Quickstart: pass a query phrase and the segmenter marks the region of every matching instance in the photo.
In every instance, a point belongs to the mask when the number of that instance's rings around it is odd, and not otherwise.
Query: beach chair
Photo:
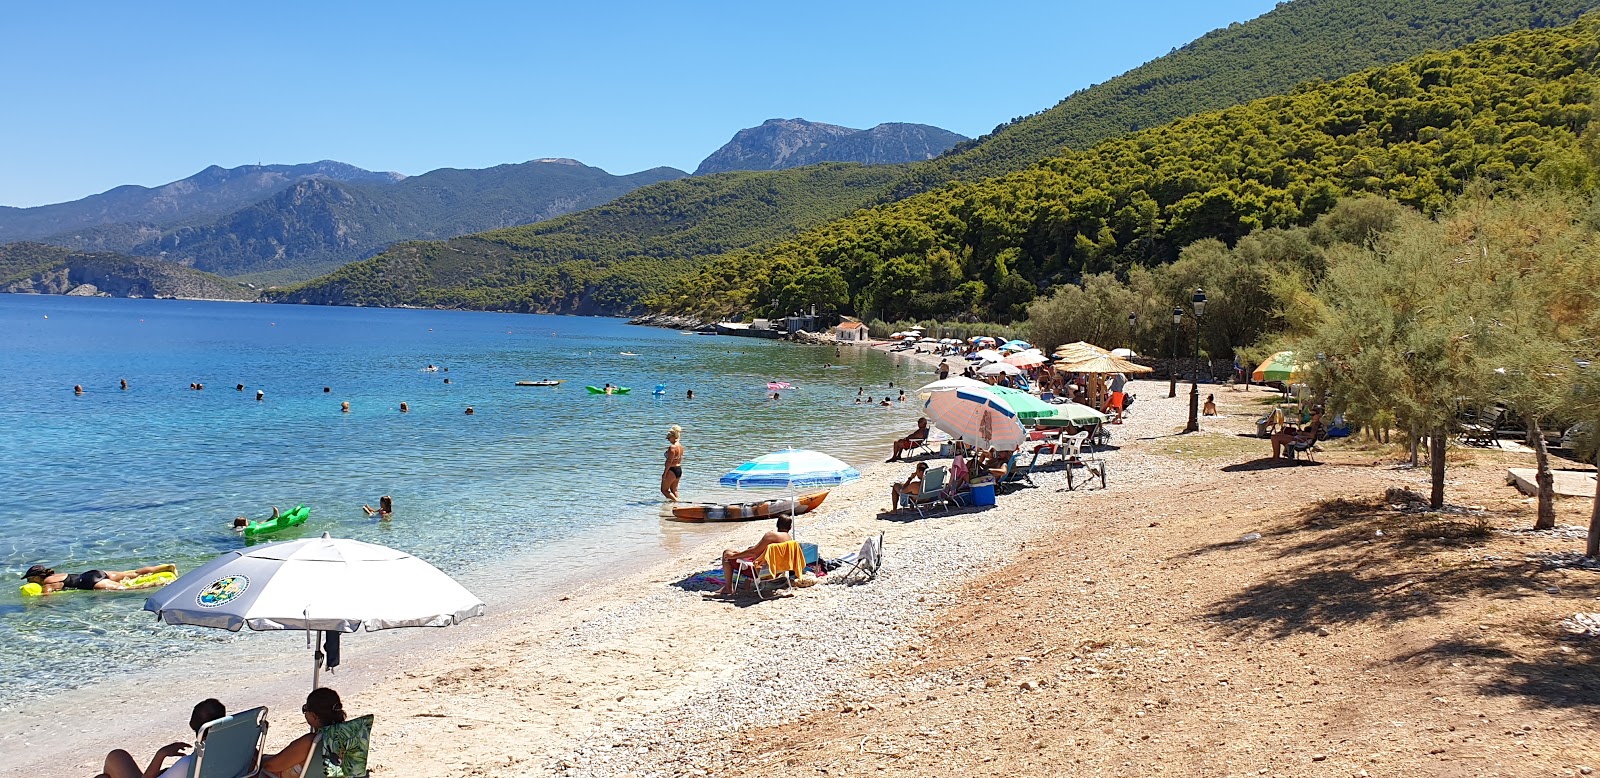
[[[948,468],[943,466],[929,468],[924,474],[918,494],[901,494],[902,506],[914,509],[920,517],[925,517],[930,509],[942,500],[948,474]]]
[[[266,707],[258,707],[209,722],[200,728],[186,778],[241,778],[254,775],[260,767],[267,728]]]
[[[316,735],[299,778],[366,778],[371,730],[375,716],[369,714],[364,716],[324,727]]]
[[[799,542],[793,540],[768,546],[759,560],[738,560],[735,565],[732,589],[736,592],[745,576],[750,579],[752,589],[760,599],[767,599],[766,592],[790,586],[802,576],[805,563],[803,550]]]
[[[860,581],[864,583],[875,579],[881,566],[884,547],[884,533],[880,532],[876,538],[869,536],[863,544],[860,550],[844,557],[839,561],[847,566],[836,579],[840,584],[852,582],[856,576],[860,576]]]
[[[996,486],[997,490],[1002,490],[1007,486],[1018,487],[1024,483],[1029,486],[1036,486],[1031,479],[1032,471],[1038,460],[1041,452],[1036,448],[1029,463],[1024,467],[1019,466],[1022,453],[1021,451],[1016,452],[1008,459],[1006,472],[1002,478],[997,481]]]

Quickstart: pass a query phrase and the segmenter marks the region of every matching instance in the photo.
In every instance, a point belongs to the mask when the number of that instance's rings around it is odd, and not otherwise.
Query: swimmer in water
[[[236,385],[236,391],[242,391],[245,389],[245,385],[241,383],[240,383]]]
[[[475,413],[473,406],[467,406],[465,409],[465,415],[474,415]]]
[[[74,385],[74,394],[80,396],[84,393],[84,391],[81,385]]]
[[[362,505],[363,509],[369,517],[377,517],[383,520],[388,520],[392,517],[393,509],[393,505],[392,498],[388,495],[383,495],[379,501],[379,506],[375,509],[368,505]]]
[[[690,400],[694,399],[694,393],[693,389],[688,389],[687,392],[686,399]]]
[[[343,401],[341,404],[341,413],[350,413],[350,403],[347,401]]]
[[[175,565],[163,564],[143,567],[134,570],[116,571],[90,570],[79,574],[62,574],[43,565],[34,565],[22,576],[30,583],[40,586],[42,594],[50,594],[70,589],[103,591],[150,588],[165,585],[157,582],[148,582],[134,587],[126,583],[144,575],[163,572],[176,573]]]
[[[264,390],[258,390],[256,394],[256,400],[259,402],[264,399]]]
[[[331,388],[327,386],[323,387],[323,393],[331,393]]]
[[[407,402],[401,402],[399,406],[400,413],[409,413],[409,408]]]
[[[121,390],[127,390],[128,384],[125,379],[120,379],[120,386]]]

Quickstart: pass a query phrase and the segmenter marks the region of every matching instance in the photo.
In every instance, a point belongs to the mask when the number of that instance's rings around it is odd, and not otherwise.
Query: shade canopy
[[[998,362],[1004,359],[1005,355],[998,351],[993,349],[983,349],[973,353],[973,355],[987,362]]]
[[[1010,355],[1003,360],[1005,363],[1025,368],[1037,366],[1046,363],[1048,360],[1044,355],[1036,350],[1028,350]]]
[[[1093,344],[1083,341],[1080,341],[1059,346],[1053,354],[1059,359],[1064,359],[1069,361],[1085,359],[1093,356],[1110,355],[1109,351]]]
[[[1073,402],[1070,402],[1051,406],[1055,412],[1053,415],[1036,419],[1037,424],[1045,426],[1087,426],[1105,423],[1109,419],[1106,415],[1089,406]]]
[[[1028,420],[1055,415],[1058,406],[1042,401],[1030,393],[1013,388],[997,386],[984,386],[981,390],[1000,399],[1019,419]]]
[[[956,389],[931,393],[924,405],[923,412],[935,426],[953,438],[981,448],[993,447],[1004,450],[1015,450],[1026,438],[1026,432],[1016,414],[1004,400],[987,390],[977,389]]]
[[[740,488],[769,488],[796,489],[838,485],[860,479],[860,474],[857,469],[829,455],[811,450],[789,448],[748,461],[719,479],[721,486]]]
[[[1283,351],[1276,353],[1262,363],[1252,373],[1252,380],[1256,382],[1267,382],[1272,381],[1289,382],[1298,377],[1299,368],[1293,351]]]
[[[978,369],[979,373],[985,375],[1019,375],[1023,372],[1021,368],[1015,365],[1003,362],[992,362],[984,365]]]
[[[298,629],[343,632],[424,626],[448,626],[484,613],[485,604],[453,579],[430,564],[405,552],[361,541],[326,536],[282,542],[228,552],[182,576],[147,599],[144,606],[163,622],[225,629],[280,630]]]
[[[1117,357],[1108,353],[1070,360],[1059,359],[1054,368],[1059,372],[1100,373],[1118,373],[1141,374],[1154,372],[1152,368]]]
[[[950,377],[932,382],[916,390],[920,394],[924,394],[939,391],[945,391],[963,388],[970,388],[982,389],[990,386],[984,382],[962,376],[952,376]]]

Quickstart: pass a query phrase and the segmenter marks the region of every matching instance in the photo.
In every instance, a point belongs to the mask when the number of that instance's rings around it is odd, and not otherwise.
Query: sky
[[[1122,2],[833,2],[460,2],[116,2],[14,3],[1,16],[0,74],[0,205],[31,206],[75,199],[128,183],[155,187],[209,167],[336,160],[366,168],[414,175],[442,167],[475,168],[566,156],[620,175],[662,165],[689,171],[739,130],[779,116],[864,128],[884,122],[928,123],[974,138],[1013,118],[1048,108],[1076,90],[1099,83],[1211,31],[1270,11],[1277,0],[1126,0]]]

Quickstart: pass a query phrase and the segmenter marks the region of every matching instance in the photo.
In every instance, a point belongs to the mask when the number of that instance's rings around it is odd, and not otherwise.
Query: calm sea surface
[[[435,563],[496,607],[518,590],[593,567],[597,548],[613,562],[635,552],[672,546],[700,528],[662,522],[658,489],[666,427],[682,424],[688,453],[682,494],[687,499],[723,494],[715,480],[744,460],[789,445],[826,451],[859,466],[882,456],[885,432],[911,426],[914,402],[883,409],[852,404],[860,386],[881,398],[929,380],[929,370],[872,351],[798,346],[754,339],[686,335],[605,318],[0,295],[0,571],[9,577],[0,598],[0,706],[241,640],[224,632],[156,625],[138,593],[21,597],[18,577],[29,564],[44,563],[66,573],[172,561],[185,570],[243,543],[227,526],[237,514],[261,520],[273,507],[310,506],[310,522],[273,540],[330,533],[398,547]],[[395,521],[378,523],[360,509],[387,493],[396,501]],[[630,396],[592,396],[583,387],[609,382],[633,388]],[[559,389],[516,387],[515,380],[565,378]],[[797,385],[772,402],[765,384],[772,378]]]

